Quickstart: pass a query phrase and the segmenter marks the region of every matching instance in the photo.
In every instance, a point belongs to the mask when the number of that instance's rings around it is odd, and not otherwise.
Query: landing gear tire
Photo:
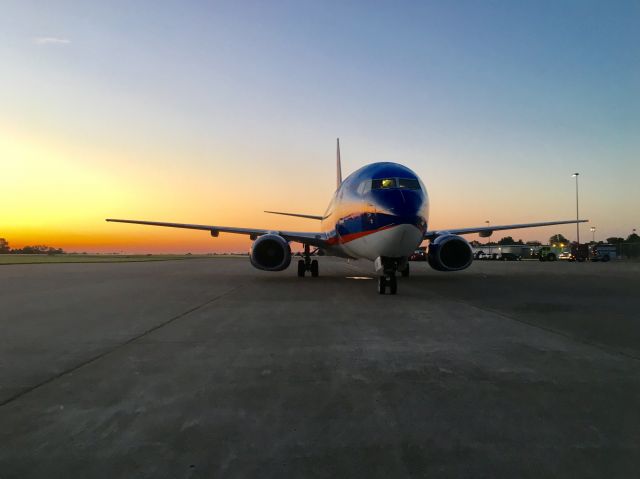
[[[383,295],[386,293],[386,289],[387,285],[386,278],[385,276],[379,276],[378,279],[378,292]]]
[[[310,271],[312,277],[318,277],[319,273],[319,265],[317,260],[311,260],[311,254],[309,245],[304,245],[304,252],[303,257],[305,258],[298,261],[298,268],[297,273],[299,277],[304,277],[306,272],[306,271]]]
[[[389,276],[378,276],[378,290],[379,294],[386,294],[387,286],[389,289],[389,294],[393,295],[397,294],[397,279],[395,275]]]
[[[409,277],[410,273],[410,265],[407,263],[406,267],[401,271],[402,277]]]
[[[389,286],[390,292],[391,295],[395,295],[397,292],[397,279],[395,275],[393,275],[386,279]]]

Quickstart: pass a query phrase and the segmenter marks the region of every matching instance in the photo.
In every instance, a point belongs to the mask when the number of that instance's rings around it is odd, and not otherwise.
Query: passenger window
[[[421,188],[417,179],[402,179],[402,178],[398,180],[399,189],[400,188],[415,190],[419,190]]]
[[[386,189],[395,188],[396,186],[396,182],[395,178],[386,178],[384,179],[376,179],[372,180],[372,189]]]

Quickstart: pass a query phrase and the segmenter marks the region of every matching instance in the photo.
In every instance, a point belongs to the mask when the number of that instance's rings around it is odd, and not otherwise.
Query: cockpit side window
[[[371,190],[371,180],[367,179],[369,180],[365,180],[360,183],[357,189],[358,194],[363,195],[367,193]]]
[[[382,179],[373,179],[372,182],[372,188],[373,190],[380,189],[385,189],[396,188],[396,179],[394,178],[386,178]]]
[[[398,180],[398,184],[399,188],[404,189],[418,190],[420,189],[420,185],[418,180],[416,179],[401,178],[399,179]]]

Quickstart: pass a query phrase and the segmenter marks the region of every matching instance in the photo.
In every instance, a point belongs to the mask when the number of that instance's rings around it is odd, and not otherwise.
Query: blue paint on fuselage
[[[349,239],[350,235],[357,235],[393,225],[411,224],[424,233],[427,229],[429,209],[428,195],[424,185],[413,171],[406,167],[396,163],[385,162],[366,165],[353,173],[346,178],[335,193],[322,221],[322,231],[327,234],[328,238],[337,241]],[[371,189],[372,180],[386,178],[416,179],[419,183],[421,189],[392,188],[386,189]]]

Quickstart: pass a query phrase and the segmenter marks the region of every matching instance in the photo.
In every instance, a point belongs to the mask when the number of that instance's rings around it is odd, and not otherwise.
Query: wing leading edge
[[[246,228],[206,225],[176,223],[134,220],[108,218],[106,222],[113,222],[145,225],[200,230],[209,231],[212,236],[216,237],[220,233],[229,233],[249,235],[253,240],[259,236],[270,234],[278,234],[288,241],[292,241],[319,247],[326,245],[326,236],[324,233],[312,232],[300,232],[273,230]]]
[[[322,220],[323,216],[318,215],[302,214],[298,213],[280,212],[272,211],[268,211],[264,210],[265,213],[281,215],[297,217],[305,218],[307,219]]]
[[[470,234],[479,233],[483,236],[489,236],[494,231],[517,229],[539,227],[566,224],[571,224],[588,222],[590,220],[566,220],[562,221],[557,221],[533,223],[522,224],[500,225],[480,227],[445,229],[447,230],[427,231],[425,234],[424,239],[431,240],[439,236],[446,234]]]

